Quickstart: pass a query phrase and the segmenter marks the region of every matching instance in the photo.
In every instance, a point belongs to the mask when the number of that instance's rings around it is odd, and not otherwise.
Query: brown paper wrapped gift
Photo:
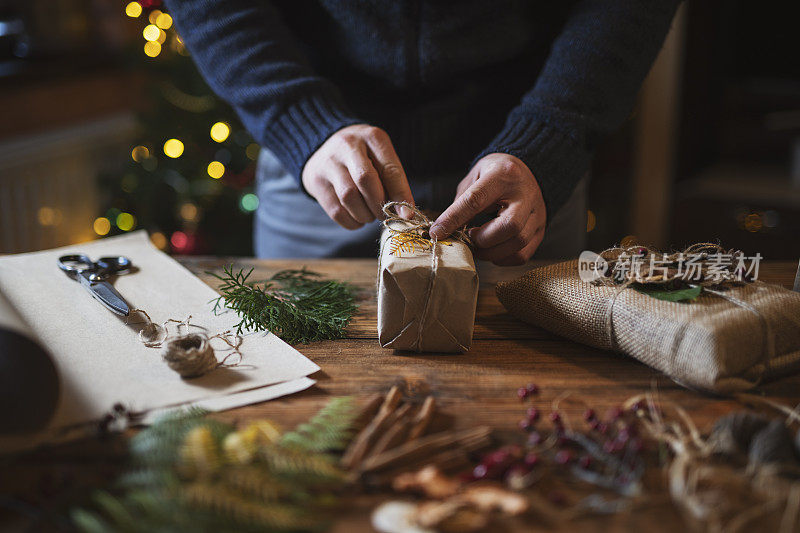
[[[690,303],[663,301],[629,288],[621,291],[611,286],[598,286],[582,281],[578,274],[578,261],[574,260],[531,270],[514,281],[499,283],[496,288],[498,298],[509,312],[522,320],[573,340],[596,347],[619,351],[667,374],[679,383],[692,388],[724,394],[745,390],[765,379],[795,371],[800,364],[800,295],[777,286],[757,281],[732,287],[725,292],[727,299],[713,294],[703,294]]]
[[[465,243],[457,240],[447,240],[436,243],[416,234],[403,233],[414,226],[396,219],[382,234],[378,286],[378,334],[381,347],[403,350],[434,352],[462,352],[469,349],[472,339],[478,288],[478,279],[471,251]]]

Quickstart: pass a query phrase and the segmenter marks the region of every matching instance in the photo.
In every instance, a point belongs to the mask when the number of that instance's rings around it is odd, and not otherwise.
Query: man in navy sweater
[[[261,258],[374,255],[383,201],[403,200],[443,211],[430,230],[440,240],[484,212],[496,215],[470,232],[478,257],[502,265],[523,263],[550,241],[551,256],[579,253],[585,225],[584,177],[593,151],[603,137],[620,125],[632,106],[641,83],[662,44],[677,6],[678,0],[561,0],[557,2],[514,0],[286,0],[168,0],[182,38],[211,87],[235,108],[244,124],[264,149],[259,159],[258,190],[261,201],[255,224],[255,249]]]

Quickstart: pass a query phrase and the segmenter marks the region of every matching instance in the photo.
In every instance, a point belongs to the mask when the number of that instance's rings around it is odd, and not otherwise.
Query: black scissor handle
[[[73,254],[59,257],[58,261],[58,265],[61,270],[72,275],[77,275],[86,272],[91,272],[97,269],[96,265],[86,254]]]
[[[107,257],[101,257],[96,264],[101,270],[110,274],[116,274],[125,273],[130,270],[132,263],[127,257],[121,256],[109,256]]]

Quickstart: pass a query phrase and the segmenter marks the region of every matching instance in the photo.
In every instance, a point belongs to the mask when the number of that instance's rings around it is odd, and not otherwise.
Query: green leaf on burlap
[[[634,289],[657,299],[673,302],[685,302],[694,300],[702,293],[702,286],[676,289],[666,289],[656,286],[655,288],[644,285],[633,285]]]

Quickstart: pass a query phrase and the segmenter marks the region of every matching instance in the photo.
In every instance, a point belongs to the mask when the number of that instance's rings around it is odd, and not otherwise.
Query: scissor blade
[[[91,294],[96,299],[112,312],[125,316],[130,315],[130,308],[126,302],[119,293],[115,290],[111,284],[105,281],[93,281],[83,278],[81,281]]]

